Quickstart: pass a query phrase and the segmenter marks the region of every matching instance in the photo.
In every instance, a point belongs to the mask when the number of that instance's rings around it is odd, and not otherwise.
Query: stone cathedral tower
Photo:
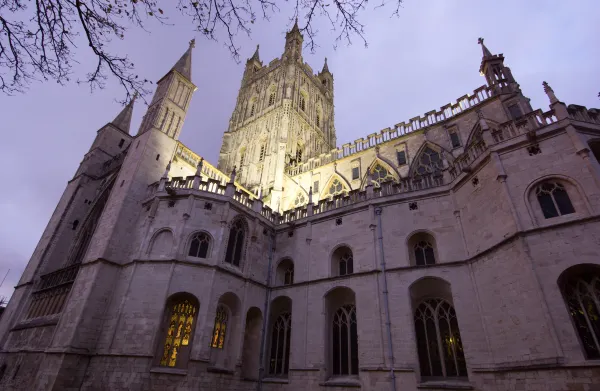
[[[280,210],[286,168],[300,164],[312,157],[330,152],[336,145],[333,106],[333,75],[329,72],[326,59],[322,70],[316,76],[308,64],[303,63],[302,52],[303,37],[296,22],[291,30],[286,35],[285,49],[281,58],[273,60],[266,66],[260,59],[258,46],[253,56],[247,60],[235,108],[231,117],[228,130],[224,135],[218,163],[219,170],[229,173],[235,166],[239,183],[263,197],[273,210]]]

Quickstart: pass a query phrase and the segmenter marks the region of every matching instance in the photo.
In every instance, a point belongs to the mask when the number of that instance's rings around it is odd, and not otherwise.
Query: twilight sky
[[[399,18],[390,17],[390,10],[367,10],[362,17],[370,47],[366,48],[357,40],[353,46],[332,47],[334,35],[326,24],[321,26],[317,42],[320,46],[314,54],[304,51],[304,59],[318,73],[326,56],[334,78],[336,132],[339,145],[440,107],[484,84],[484,79],[478,73],[482,53],[476,39],[482,36],[492,53],[504,53],[507,64],[534,108],[548,109],[548,102],[541,85],[545,79],[563,102],[599,108],[600,74],[600,17],[597,0],[406,0]],[[33,84],[25,94],[9,97],[0,94],[2,141],[0,145],[0,167],[14,169],[0,192],[0,282],[9,268],[10,272],[0,290],[0,296],[10,296],[64,189],[93,140],[98,129],[114,118],[121,108],[115,99],[123,99],[123,91],[110,82],[105,89],[90,93],[88,88],[74,83],[65,87],[48,82]],[[193,57],[192,78],[197,87],[181,136],[183,142],[215,165],[221,141],[234,105],[245,62],[260,43],[260,56],[265,64],[283,52],[285,31],[292,27],[283,7],[283,13],[255,24],[251,38],[238,36],[243,54],[240,65],[234,62],[222,42],[208,41],[195,34],[189,21],[181,17],[172,17],[170,26],[150,25],[151,33],[131,30],[124,41],[115,43],[117,50],[130,56],[141,76],[156,81],[166,73],[186,49],[191,38],[198,38]],[[93,60],[84,46],[77,53],[82,75],[93,66]],[[146,106],[141,101],[135,106],[132,133],[136,132]]]

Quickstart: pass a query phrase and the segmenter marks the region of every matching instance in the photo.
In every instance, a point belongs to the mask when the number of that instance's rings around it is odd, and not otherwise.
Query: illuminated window
[[[547,182],[540,185],[536,188],[536,195],[545,218],[552,218],[561,215],[571,214],[575,212],[568,194],[562,184],[555,182]]]
[[[210,242],[210,237],[207,233],[201,232],[195,234],[191,240],[188,255],[193,257],[202,258],[207,258]]]
[[[242,257],[245,237],[245,227],[243,222],[241,219],[237,219],[231,224],[225,259],[225,263],[229,263],[235,266],[239,266]]]
[[[332,374],[335,376],[350,375],[358,375],[358,344],[357,325],[356,308],[354,304],[348,304],[338,308],[333,317],[332,328],[332,345],[333,367]]]
[[[437,298],[423,300],[417,305],[414,316],[417,347],[422,379],[435,379],[453,377],[467,377],[466,363],[455,310],[451,304],[445,300]]]
[[[182,295],[172,300],[168,307],[166,319],[166,323],[167,329],[161,349],[159,365],[169,367],[185,367],[189,358],[191,343],[198,306],[196,299],[187,295]]]
[[[215,316],[214,325],[211,342],[211,348],[223,349],[226,335],[228,316],[227,310],[223,305],[219,305],[216,312]]]

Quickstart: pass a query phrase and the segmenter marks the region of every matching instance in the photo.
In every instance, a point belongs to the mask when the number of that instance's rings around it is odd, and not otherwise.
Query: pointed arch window
[[[223,349],[226,335],[228,318],[228,313],[226,309],[223,305],[219,305],[215,315],[214,324],[211,342],[211,348]]]
[[[429,147],[426,147],[421,154],[417,162],[416,169],[415,168],[416,174],[421,175],[427,174],[442,170],[443,166],[442,159],[440,153],[436,151]]]
[[[264,161],[266,151],[266,147],[265,143],[262,143],[260,147],[259,156],[259,160],[260,162]]]
[[[303,153],[303,149],[302,145],[298,144],[296,150],[296,163],[298,164],[302,163]]]
[[[271,106],[275,104],[276,95],[276,91],[274,87],[272,88],[271,89],[269,95],[268,105]]]
[[[437,298],[423,300],[417,307],[414,316],[417,345],[421,374],[423,380],[433,380],[454,377],[467,377],[466,363],[455,310],[451,304],[445,300]]]
[[[241,219],[236,219],[232,224],[230,228],[228,242],[226,251],[225,262],[231,264],[235,266],[239,266],[243,254],[243,250],[245,238],[245,225]]]
[[[291,314],[288,312],[284,312],[279,315],[273,325],[271,332],[271,348],[269,362],[269,374],[276,376],[284,376],[288,374],[289,368],[290,345],[291,337]]]
[[[335,376],[350,375],[358,375],[358,339],[357,328],[356,307],[352,304],[348,304],[339,308],[333,315],[332,328],[332,345],[333,367],[332,374]]]
[[[353,254],[350,248],[345,246],[341,246],[334,251],[332,255],[332,274],[340,276],[348,275],[353,273]]]
[[[430,265],[435,264],[435,259],[434,248],[430,241],[422,240],[417,242],[414,246],[415,263],[418,266]]]
[[[187,295],[182,295],[170,301],[167,308],[166,317],[166,330],[163,342],[160,346],[159,365],[169,367],[176,367],[181,368],[186,366],[189,356],[198,307],[197,300]]]
[[[294,201],[294,206],[297,207],[301,206],[305,204],[306,204],[306,199],[303,193],[304,192],[298,192],[298,193]]]
[[[190,245],[188,253],[189,256],[200,258],[207,258],[209,248],[210,244],[210,236],[204,232],[200,232],[195,234],[190,241]]]
[[[338,178],[334,178],[330,184],[329,188],[328,189],[328,193],[329,195],[334,196],[343,192],[344,191],[344,187],[342,183]]]
[[[544,182],[536,188],[536,195],[544,216],[546,218],[551,218],[563,215],[576,213],[565,187],[561,183],[555,182]]]
[[[300,93],[299,102],[299,106],[300,110],[305,111],[306,111],[306,96],[303,94],[305,93]]]
[[[372,167],[371,171],[372,179],[379,184],[381,184],[381,183],[389,180],[393,180],[394,178],[393,174],[385,167],[382,164],[378,162]]]
[[[586,359],[600,359],[600,274],[597,269],[593,270],[585,270],[585,272],[567,279],[561,287],[569,312],[583,348]]]

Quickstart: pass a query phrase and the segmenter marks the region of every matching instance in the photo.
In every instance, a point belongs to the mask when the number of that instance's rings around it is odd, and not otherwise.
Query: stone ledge
[[[207,372],[218,373],[233,375],[235,372],[236,371],[224,368],[212,366],[207,367]]]
[[[265,378],[261,381],[264,383],[283,384],[289,384],[289,380],[286,378]]]
[[[324,382],[319,383],[320,386],[331,387],[344,387],[361,388],[362,386],[360,382],[357,378],[343,377],[339,377],[337,378],[333,378],[328,380]]]
[[[181,376],[185,376],[187,375],[187,371],[186,369],[182,369],[165,367],[154,367],[150,369],[150,373],[159,373],[176,375]]]
[[[423,382],[417,385],[417,389],[432,389],[453,390],[472,390],[473,386],[469,383],[465,381],[466,382],[456,381],[426,381],[428,382]]]
[[[37,318],[32,319],[23,321],[14,326],[10,331],[14,331],[31,328],[49,326],[53,326],[57,324],[60,318],[60,314],[53,315]]]

